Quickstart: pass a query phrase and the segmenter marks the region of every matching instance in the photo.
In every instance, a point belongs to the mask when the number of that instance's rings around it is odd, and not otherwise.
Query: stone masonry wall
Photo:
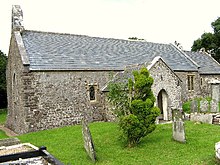
[[[68,125],[79,124],[83,116],[86,115],[90,121],[99,121],[107,119],[105,113],[103,110],[103,96],[100,91],[100,89],[105,83],[109,81],[111,77],[110,72],[104,71],[63,71],[59,72],[53,71],[55,72],[30,72],[29,75],[24,78],[25,88],[25,111],[27,112],[26,121],[27,125],[29,126],[27,132],[48,129],[56,127],[60,127]],[[89,101],[89,85],[95,85],[97,90],[96,101]]]
[[[25,121],[26,112],[24,108],[24,86],[23,81],[22,79],[25,74],[28,74],[24,71],[26,70],[22,63],[22,61],[21,57],[19,53],[18,43],[16,42],[15,41],[15,36],[16,35],[12,34],[10,45],[10,48],[8,58],[7,70],[6,74],[7,82],[7,89],[8,109],[8,114],[6,124],[7,127],[15,131],[16,132],[22,133],[27,132],[28,127]]]
[[[20,134],[40,130],[69,125],[78,124],[85,114],[89,121],[95,121],[106,120],[106,112],[103,111],[103,105],[104,95],[100,92],[100,88],[108,82],[112,76],[112,71],[64,71],[56,72],[58,71],[46,72],[32,72],[28,70],[28,66],[23,65],[19,49],[20,47],[19,43],[16,41],[16,37],[12,35],[8,57],[7,74],[8,111],[8,114],[6,124],[7,127]],[[89,85],[95,85],[96,94],[96,101],[89,101]]]
[[[211,87],[211,84],[209,82],[212,80],[216,80],[214,79],[220,80],[220,75],[200,75],[201,79],[200,81],[201,85],[201,97],[205,98],[206,97],[211,97],[211,89],[212,91]]]
[[[171,109],[180,109],[181,107],[181,83],[179,79],[175,74],[165,63],[160,60],[160,61],[155,64],[150,70],[150,74],[154,79],[154,83],[152,86],[152,90],[156,98],[161,90],[164,89],[166,92],[168,96],[168,119],[171,120],[172,114]]]
[[[182,81],[182,101],[184,102],[188,100],[196,97],[200,97],[201,95],[200,80],[200,76],[198,72],[175,72],[180,78]],[[188,80],[187,76],[190,75],[194,75],[194,90],[190,91],[188,89]]]

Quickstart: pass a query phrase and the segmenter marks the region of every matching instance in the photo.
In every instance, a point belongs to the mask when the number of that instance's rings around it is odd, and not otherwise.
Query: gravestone
[[[211,108],[210,107],[211,112],[219,112],[218,103],[216,100],[211,100],[210,106]]]
[[[197,100],[193,100],[190,105],[191,114],[192,113],[198,112],[198,101]]]
[[[213,80],[209,83],[211,83],[211,91],[212,89],[211,95],[212,99],[213,99],[219,102],[220,100],[220,81],[215,79],[216,80]]]
[[[186,142],[185,134],[184,121],[182,119],[182,112],[179,110],[172,110],[173,122],[173,139],[176,141],[184,143]]]
[[[82,131],[84,142],[84,147],[87,153],[94,163],[96,160],[96,155],[94,146],[92,138],[91,133],[86,120],[84,119],[82,119]]]
[[[201,112],[209,112],[209,104],[207,100],[205,99],[200,101],[200,106]]]

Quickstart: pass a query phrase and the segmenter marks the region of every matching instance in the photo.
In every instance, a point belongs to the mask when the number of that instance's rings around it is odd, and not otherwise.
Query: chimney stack
[[[12,8],[12,31],[18,31],[22,32],[24,30],[23,21],[23,13],[21,7],[18,5],[13,5]]]

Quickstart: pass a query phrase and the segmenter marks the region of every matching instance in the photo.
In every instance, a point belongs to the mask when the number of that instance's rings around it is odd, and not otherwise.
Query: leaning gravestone
[[[209,112],[209,105],[208,101],[204,99],[205,100],[201,100],[200,102],[200,106],[201,112]]]
[[[191,114],[192,113],[198,112],[198,101],[197,100],[193,100],[190,105]]]
[[[186,142],[185,134],[184,121],[182,119],[182,112],[179,110],[172,110],[173,122],[173,139],[176,141],[184,143]]]
[[[212,100],[210,104],[211,109],[210,107],[211,112],[219,112],[218,106],[218,102],[216,100]]]
[[[92,138],[91,133],[86,120],[84,119],[82,119],[82,131],[84,142],[84,147],[87,152],[87,153],[92,160],[93,161],[95,162],[96,160],[96,155],[93,142]]]

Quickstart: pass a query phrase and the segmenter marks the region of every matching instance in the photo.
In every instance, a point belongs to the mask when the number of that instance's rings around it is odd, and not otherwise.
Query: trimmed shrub
[[[132,147],[139,143],[141,139],[150,133],[155,130],[156,126],[155,122],[156,118],[160,113],[159,108],[154,106],[155,98],[152,91],[151,92],[151,87],[153,83],[153,78],[149,74],[148,70],[145,68],[143,68],[139,71],[133,71],[134,81],[128,78],[128,83],[124,85],[120,84],[109,84],[109,92],[108,96],[110,101],[114,107],[114,111],[119,118],[119,125],[122,131],[123,135],[127,142],[128,147]]]

